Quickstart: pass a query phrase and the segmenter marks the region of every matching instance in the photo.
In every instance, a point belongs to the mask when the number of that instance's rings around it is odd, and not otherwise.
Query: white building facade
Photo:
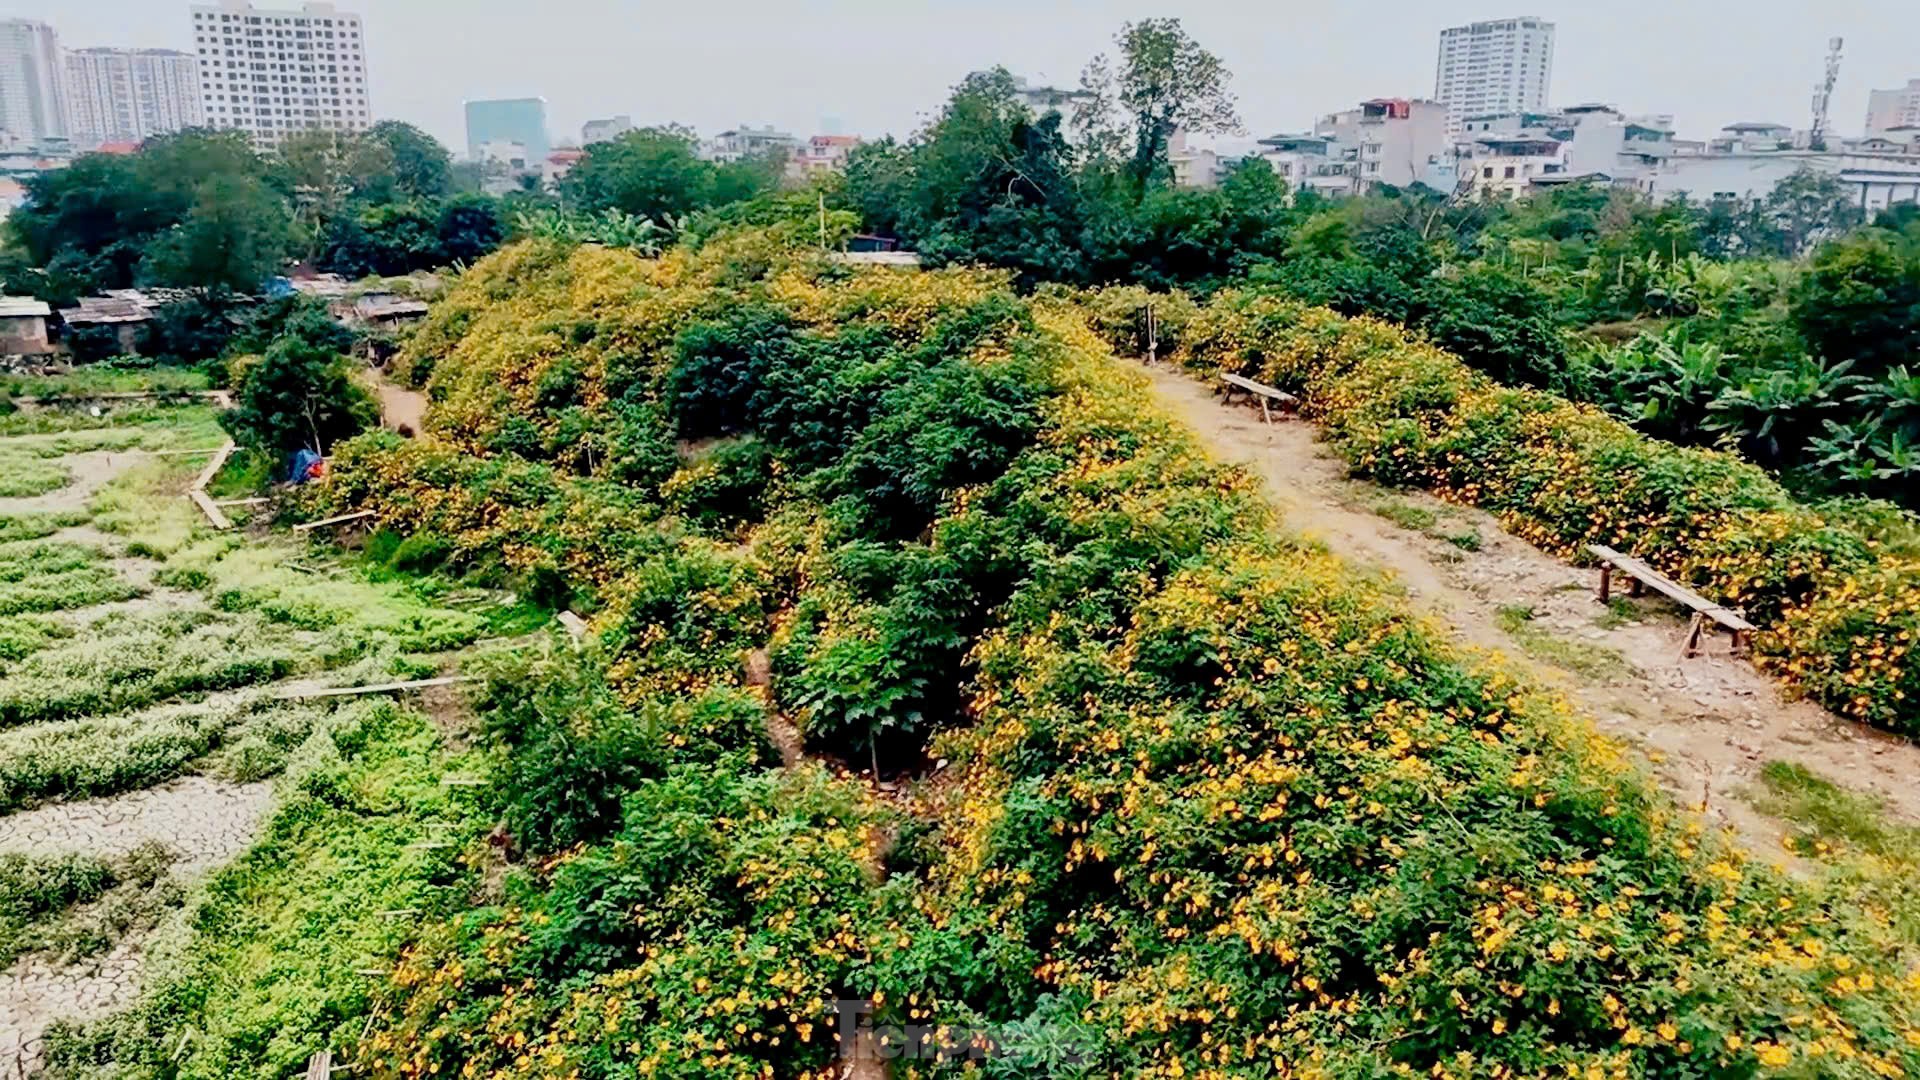
[[[615,140],[635,130],[635,126],[630,116],[623,114],[607,118],[591,120],[583,125],[581,145],[587,146]]]
[[[1458,137],[1465,116],[1510,112],[1545,112],[1549,99],[1555,35],[1555,24],[1530,16],[1473,23],[1440,32],[1434,99],[1449,108],[1449,134]]]
[[[1316,125],[1314,134],[1329,139],[1334,146],[1353,150],[1351,194],[1360,194],[1380,184],[1404,187],[1429,181],[1432,166],[1452,157],[1447,108],[1439,102],[1401,99],[1375,99],[1362,102],[1358,108],[1324,116]]]
[[[799,140],[794,136],[769,126],[757,129],[746,124],[736,128],[721,132],[702,146],[700,155],[710,161],[725,163],[760,157],[773,156],[788,157],[799,145]]]
[[[1782,181],[1805,169],[1835,177],[1845,187],[1851,200],[1869,215],[1895,204],[1920,201],[1920,155],[1820,152],[1804,150],[1740,151],[1673,156],[1650,176],[1649,191],[1657,201],[1681,194],[1697,204],[1723,200],[1746,202],[1766,197]]]
[[[46,23],[23,19],[0,19],[0,131],[22,141],[69,137],[70,130],[64,68],[61,63],[61,52],[56,32]]]
[[[355,133],[371,126],[363,25],[359,15],[337,11],[330,3],[309,3],[298,9],[258,8],[240,0],[226,0],[218,5],[194,5],[192,12],[200,86],[206,119],[214,128],[246,131],[262,149],[274,149],[288,136],[307,129]]]
[[[1865,133],[1869,136],[1879,135],[1898,128],[1909,127],[1920,127],[1920,79],[1912,79],[1904,87],[1886,90],[1874,90],[1870,94]]]
[[[90,48],[68,53],[67,68],[73,139],[82,146],[111,142],[139,142],[153,136],[203,125],[206,119],[199,88],[197,57],[173,50]]]

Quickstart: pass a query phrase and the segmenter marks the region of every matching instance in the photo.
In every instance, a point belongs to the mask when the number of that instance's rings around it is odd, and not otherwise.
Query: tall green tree
[[[211,177],[200,188],[196,203],[182,222],[159,234],[150,242],[140,269],[143,281],[179,287],[252,291],[284,264],[293,243],[292,220],[284,202],[258,177],[228,175]]]
[[[305,447],[324,454],[336,443],[375,425],[379,410],[365,390],[352,380],[347,358],[338,351],[342,344],[337,329],[322,313],[298,311],[258,359],[243,363],[233,409],[221,414],[220,423],[237,443],[278,456]]]
[[[355,194],[364,201],[385,202],[440,199],[453,191],[452,159],[447,148],[419,128],[400,121],[386,120],[377,123],[360,137],[360,141],[381,148],[390,167],[377,180],[358,189]]]
[[[777,163],[742,163],[721,167],[698,157],[696,136],[688,129],[670,126],[640,129],[608,142],[595,144],[561,183],[561,196],[570,208],[592,212],[613,209],[663,222],[678,219],[698,209],[753,196],[772,188],[778,176]]]
[[[1152,18],[1124,24],[1116,39],[1120,56],[1115,76],[1117,86],[1116,101],[1132,122],[1133,136],[1130,170],[1136,182],[1142,186],[1167,174],[1170,139],[1177,130],[1198,135],[1241,131],[1235,98],[1228,88],[1232,77],[1222,61],[1188,35],[1177,18]]]

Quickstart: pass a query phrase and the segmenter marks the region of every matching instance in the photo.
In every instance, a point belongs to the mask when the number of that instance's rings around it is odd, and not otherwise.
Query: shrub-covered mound
[[[993,276],[847,271],[772,257],[749,234],[651,263],[610,251],[508,251],[477,266],[453,294],[466,315],[437,317],[436,404],[422,441],[367,437],[343,453],[321,494],[337,507],[369,506],[434,560],[518,578],[592,614],[587,651],[498,670],[482,701],[496,766],[488,794],[515,863],[502,882],[408,944],[362,1042],[343,1048],[360,1076],[823,1076],[834,1071],[836,1000],[871,999],[881,1021],[994,1044],[1001,1075],[1600,1076],[1899,1075],[1920,1070],[1916,951],[1873,906],[1799,887],[1697,830],[1561,704],[1452,652],[1441,634],[1324,552],[1284,539],[1248,477],[1213,463],[1075,314],[1031,309]],[[469,412],[468,395],[526,386],[567,356],[589,357],[564,398],[506,395]],[[681,314],[675,330],[634,336],[627,304]],[[931,780],[889,799],[860,776],[924,771]],[[892,1063],[896,1077],[962,1069],[912,1052]],[[782,762],[776,736],[790,723],[813,760]],[[536,437],[503,443],[471,434],[523,424]]]
[[[1795,501],[1767,472],[1728,453],[1685,448],[1648,438],[1591,406],[1577,405],[1549,393],[1501,386],[1442,350],[1385,322],[1340,316],[1255,290],[1224,292],[1196,313],[1182,296],[1163,315],[1162,338],[1179,335],[1178,361],[1201,373],[1228,369],[1303,393],[1305,409],[1357,474],[1386,484],[1425,487],[1444,498],[1489,509],[1514,533],[1555,552],[1578,556],[1592,542],[1637,555],[1720,603],[1742,609],[1760,626],[1755,652],[1764,668],[1836,711],[1909,736],[1920,736],[1920,668],[1911,655],[1920,627],[1920,558],[1885,546],[1867,515],[1817,510]],[[1102,333],[1119,347],[1131,347],[1148,296],[1133,289],[1107,298]]]

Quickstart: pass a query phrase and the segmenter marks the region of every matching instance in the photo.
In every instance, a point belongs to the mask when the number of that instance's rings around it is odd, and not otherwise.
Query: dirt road
[[[1221,405],[1201,383],[1161,365],[1145,369],[1164,404],[1202,435],[1214,453],[1259,475],[1290,530],[1317,540],[1356,565],[1386,570],[1404,586],[1414,605],[1445,625],[1463,645],[1501,652],[1583,705],[1603,729],[1643,746],[1653,771],[1683,805],[1703,806],[1708,819],[1735,828],[1759,853],[1778,854],[1785,828],[1741,796],[1755,786],[1760,767],[1772,759],[1798,763],[1847,787],[1880,796],[1897,817],[1920,822],[1920,746],[1835,717],[1810,702],[1787,700],[1777,685],[1746,662],[1725,656],[1725,637],[1710,642],[1710,655],[1680,659],[1683,622],[1672,607],[1645,601],[1626,611],[1601,606],[1592,594],[1596,572],[1572,567],[1503,531],[1493,516],[1414,492],[1391,491],[1348,478],[1344,464],[1317,443],[1313,425],[1298,420],[1264,424],[1257,408]],[[1433,522],[1423,528],[1394,523],[1380,509],[1405,522]]]

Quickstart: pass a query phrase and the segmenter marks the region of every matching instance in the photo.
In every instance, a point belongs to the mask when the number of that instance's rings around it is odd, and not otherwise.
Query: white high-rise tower
[[[209,126],[247,131],[262,149],[274,149],[284,137],[303,130],[360,131],[371,125],[363,31],[360,16],[336,11],[330,3],[308,3],[298,9],[255,8],[244,0],[225,0],[218,4],[194,4],[192,14],[201,93]]]
[[[1441,31],[1434,98],[1449,108],[1449,134],[1457,137],[1464,119],[1469,116],[1525,112],[1544,112],[1548,106],[1555,32],[1554,24],[1532,16],[1473,23]]]
[[[73,138],[84,145],[108,142],[139,142],[153,136],[205,124],[195,56],[172,50],[146,49],[88,48],[70,52],[67,57]]]
[[[57,34],[48,24],[27,19],[0,19],[0,131],[21,141],[69,135],[65,77]]]

